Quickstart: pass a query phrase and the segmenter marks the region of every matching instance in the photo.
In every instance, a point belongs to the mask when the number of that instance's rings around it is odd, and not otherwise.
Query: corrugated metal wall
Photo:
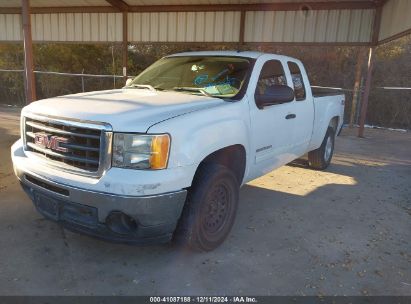
[[[22,40],[22,26],[21,15],[19,14],[0,14],[0,41],[18,41]]]
[[[369,42],[371,38],[372,27],[375,10],[365,9],[362,10],[327,10],[309,11],[306,15],[301,11],[263,11],[247,12],[246,16],[245,39],[246,42],[349,42]]]
[[[411,29],[411,0],[389,0],[383,7],[379,38],[380,41],[405,31]]]
[[[326,42],[333,43],[370,42],[374,15],[376,11],[368,9],[360,10],[329,10],[309,11],[307,15],[300,11],[251,11],[246,13],[245,32],[245,42]],[[128,13],[128,38],[130,42],[238,42],[240,33],[240,12],[227,11],[223,12],[175,12],[153,13]],[[34,41],[91,42],[113,42],[122,40],[122,13],[60,13],[56,14],[32,14],[32,32]],[[0,41],[18,41],[22,39],[21,28],[21,16],[14,14],[0,14]],[[400,2],[406,2],[409,0],[390,0]]]
[[[111,42],[122,41],[122,13],[59,13],[57,14],[33,14],[31,19],[32,25],[32,35],[33,41],[49,41],[72,42]],[[0,14],[0,41],[22,41],[22,31],[21,16],[17,14]]]
[[[129,13],[128,18],[128,35],[129,41],[136,42],[146,41],[157,42],[165,42],[169,41],[184,42],[238,42],[240,26],[240,12],[233,12],[227,11],[225,12],[180,12],[158,13]]]
[[[72,41],[85,42],[92,41],[90,42],[122,41],[122,13],[60,13],[56,14],[32,14],[32,33],[34,41],[59,41],[68,42]]]

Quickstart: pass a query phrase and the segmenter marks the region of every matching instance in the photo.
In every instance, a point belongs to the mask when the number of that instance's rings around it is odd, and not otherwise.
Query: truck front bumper
[[[37,210],[44,216],[61,224],[67,229],[111,241],[137,244],[150,243],[162,243],[170,241],[183,207],[186,196],[186,190],[154,196],[138,197],[121,196],[87,191],[56,184],[18,171],[18,176],[23,188],[33,202]]]
[[[111,241],[117,242],[139,244],[168,242],[172,237],[183,208],[187,192],[183,190],[159,194],[141,195],[127,195],[91,190],[57,182],[29,169],[15,158],[22,157],[20,149],[15,149],[12,153],[14,172],[20,181],[23,188],[33,202],[37,210],[46,217],[61,224],[67,229]]]

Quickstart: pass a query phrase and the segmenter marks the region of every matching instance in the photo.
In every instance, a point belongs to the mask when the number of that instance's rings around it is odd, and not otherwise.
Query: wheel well
[[[337,130],[339,122],[339,118],[340,117],[337,116],[333,117],[330,121],[329,126],[333,128],[336,133],[337,131]]]
[[[246,161],[246,153],[245,148],[241,145],[232,145],[216,151],[210,154],[205,158],[202,161],[199,166],[205,165],[208,163],[216,163],[224,166],[231,170],[235,175],[239,183],[241,183],[243,179],[245,171]]]

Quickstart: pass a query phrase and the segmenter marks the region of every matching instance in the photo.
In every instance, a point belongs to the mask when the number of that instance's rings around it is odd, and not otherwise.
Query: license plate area
[[[37,209],[44,215],[56,221],[60,220],[59,219],[59,205],[58,200],[56,200],[50,197],[43,195],[39,193],[34,193],[34,202]]]
[[[96,227],[98,223],[98,216],[96,208],[84,205],[58,199],[35,192],[34,195],[34,202],[38,211],[47,217],[56,221],[63,221],[89,227]]]

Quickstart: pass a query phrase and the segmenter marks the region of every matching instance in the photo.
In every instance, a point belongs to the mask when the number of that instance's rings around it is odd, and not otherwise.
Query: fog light
[[[107,216],[106,220],[106,224],[110,230],[111,230],[116,233],[126,235],[135,233],[138,227],[138,226],[135,220],[130,216],[122,212],[118,211],[113,211]]]

